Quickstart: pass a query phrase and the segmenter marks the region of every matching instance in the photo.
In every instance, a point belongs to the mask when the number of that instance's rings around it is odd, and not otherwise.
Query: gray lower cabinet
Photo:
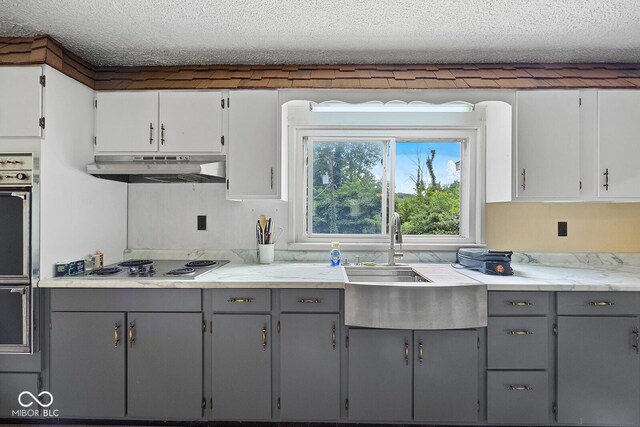
[[[24,409],[19,403],[18,400],[21,393],[26,391],[37,397],[39,390],[39,374],[35,373],[0,373],[0,419],[5,418],[9,418],[15,416],[12,411],[18,411]],[[24,403],[27,404],[33,401],[25,395]],[[28,409],[35,409],[33,407]]]
[[[338,420],[340,416],[340,316],[336,314],[282,314],[280,318],[280,418],[286,420]]]
[[[478,378],[479,374],[478,361],[478,334],[476,330],[462,330],[460,331],[415,331],[414,336],[414,417],[416,421],[445,422],[476,422],[478,417]]]
[[[636,425],[640,423],[640,356],[637,349],[638,319],[633,317],[570,317],[558,316],[557,352],[557,419],[559,423],[603,425]]]
[[[400,422],[412,420],[412,331],[396,330],[351,329],[349,333],[348,392],[348,412],[350,420],[375,421],[388,421]]]
[[[202,417],[203,387],[203,352],[202,313],[144,313],[132,312],[127,315],[128,366],[127,364],[128,416],[138,418],[173,419],[198,419]]]
[[[125,334],[125,313],[120,313],[52,312],[51,317],[50,356],[50,391],[54,397],[56,406],[59,410],[60,417],[117,418],[125,416],[125,349],[126,345]]]
[[[271,418],[271,316],[267,314],[214,314],[212,324],[212,404],[213,418],[217,420],[267,420]]]

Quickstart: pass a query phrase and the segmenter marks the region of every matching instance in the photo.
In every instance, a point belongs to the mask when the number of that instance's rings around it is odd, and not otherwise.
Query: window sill
[[[439,252],[457,251],[458,249],[463,247],[467,248],[472,247],[486,247],[486,244],[468,243],[452,243],[408,243],[402,244],[402,251],[414,251],[418,252],[422,251]],[[358,243],[340,242],[340,249],[343,251],[371,251],[382,252],[389,250],[389,243]],[[288,244],[287,249],[293,251],[326,251],[330,250],[331,242],[298,242]],[[396,250],[400,250],[400,245],[396,243]]]

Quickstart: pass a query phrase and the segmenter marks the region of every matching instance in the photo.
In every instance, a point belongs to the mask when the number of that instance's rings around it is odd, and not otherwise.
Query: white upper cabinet
[[[97,92],[96,147],[96,152],[153,152],[158,150],[158,91],[141,91],[139,92]]]
[[[42,67],[0,67],[0,137],[41,137],[43,124],[41,120],[42,116],[42,86],[41,81]]]
[[[599,174],[598,197],[603,198],[610,198],[623,199],[640,197],[640,91],[634,90],[600,90],[598,94],[598,164]]]
[[[231,91],[229,97],[229,134],[228,157],[228,199],[239,199],[280,198],[285,196],[282,186],[283,178],[281,168],[284,164],[281,160],[282,151],[279,135],[279,104],[277,91],[248,91]]]
[[[126,91],[122,92],[97,92],[96,153],[135,153],[158,152],[182,154],[189,153],[217,153],[221,152],[222,120],[221,93],[212,91]]]
[[[541,90],[539,91],[521,91],[517,93],[516,137],[517,165],[515,173],[517,185],[516,190],[518,199],[547,200],[557,200],[576,199],[580,197],[580,96],[578,90]]]
[[[160,100],[159,121],[160,125],[159,150],[165,152],[221,152],[222,122],[222,96],[220,92],[198,92],[168,91],[159,93]]]

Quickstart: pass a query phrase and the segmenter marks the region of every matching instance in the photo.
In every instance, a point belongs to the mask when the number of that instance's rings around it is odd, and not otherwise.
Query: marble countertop
[[[299,262],[282,261],[267,265],[243,262],[238,260],[193,280],[165,279],[152,280],[67,277],[41,280],[38,286],[49,288],[301,288],[344,288],[344,276],[341,268],[331,267],[327,263]],[[640,267],[627,265],[600,265],[576,264],[568,266],[552,265],[543,265],[532,263],[513,263],[515,275],[511,276],[497,276],[485,275],[475,271],[455,269],[449,264],[416,263],[410,265],[437,283],[446,284],[462,284],[477,283],[487,285],[488,290],[513,291],[640,291]]]

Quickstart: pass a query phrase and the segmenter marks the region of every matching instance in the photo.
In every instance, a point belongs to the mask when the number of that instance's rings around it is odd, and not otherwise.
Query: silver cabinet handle
[[[322,302],[323,301],[319,298],[299,298],[298,301],[298,303],[305,304],[317,304]]]
[[[534,304],[528,301],[509,301],[509,303],[511,306],[518,307],[533,306]]]
[[[404,352],[405,364],[408,365],[409,365],[409,343],[407,339],[405,338],[404,348]]]
[[[604,178],[604,182],[603,186],[605,189],[605,191],[608,191],[609,187],[609,174],[608,167],[603,174]]]
[[[270,172],[270,188],[273,189],[274,185],[274,169],[275,168],[271,167]]]
[[[161,141],[161,145],[164,145],[165,139],[165,129],[164,124],[161,124],[161,138],[160,136]]]
[[[614,302],[606,301],[590,301],[589,305],[590,304],[592,306],[600,306],[598,307],[607,306],[612,306],[616,304]]]
[[[266,351],[267,345],[267,329],[265,324],[262,329],[262,350],[265,351]]]
[[[336,348],[337,336],[336,327],[335,323],[333,323],[331,333],[331,335],[332,347],[334,351]]]
[[[531,391],[534,389],[530,386],[526,385],[509,385],[508,388],[509,390],[514,391]]]
[[[522,190],[526,190],[526,169],[523,169],[521,174],[522,178],[522,185],[521,183]]]
[[[254,301],[254,298],[249,297],[245,298],[241,298],[233,297],[228,299],[228,302],[233,303],[250,303]]]
[[[153,123],[150,123],[149,130],[149,140],[150,144],[153,144]]]
[[[512,330],[508,331],[509,336],[510,335],[531,335],[535,334],[531,331],[527,330]]]

